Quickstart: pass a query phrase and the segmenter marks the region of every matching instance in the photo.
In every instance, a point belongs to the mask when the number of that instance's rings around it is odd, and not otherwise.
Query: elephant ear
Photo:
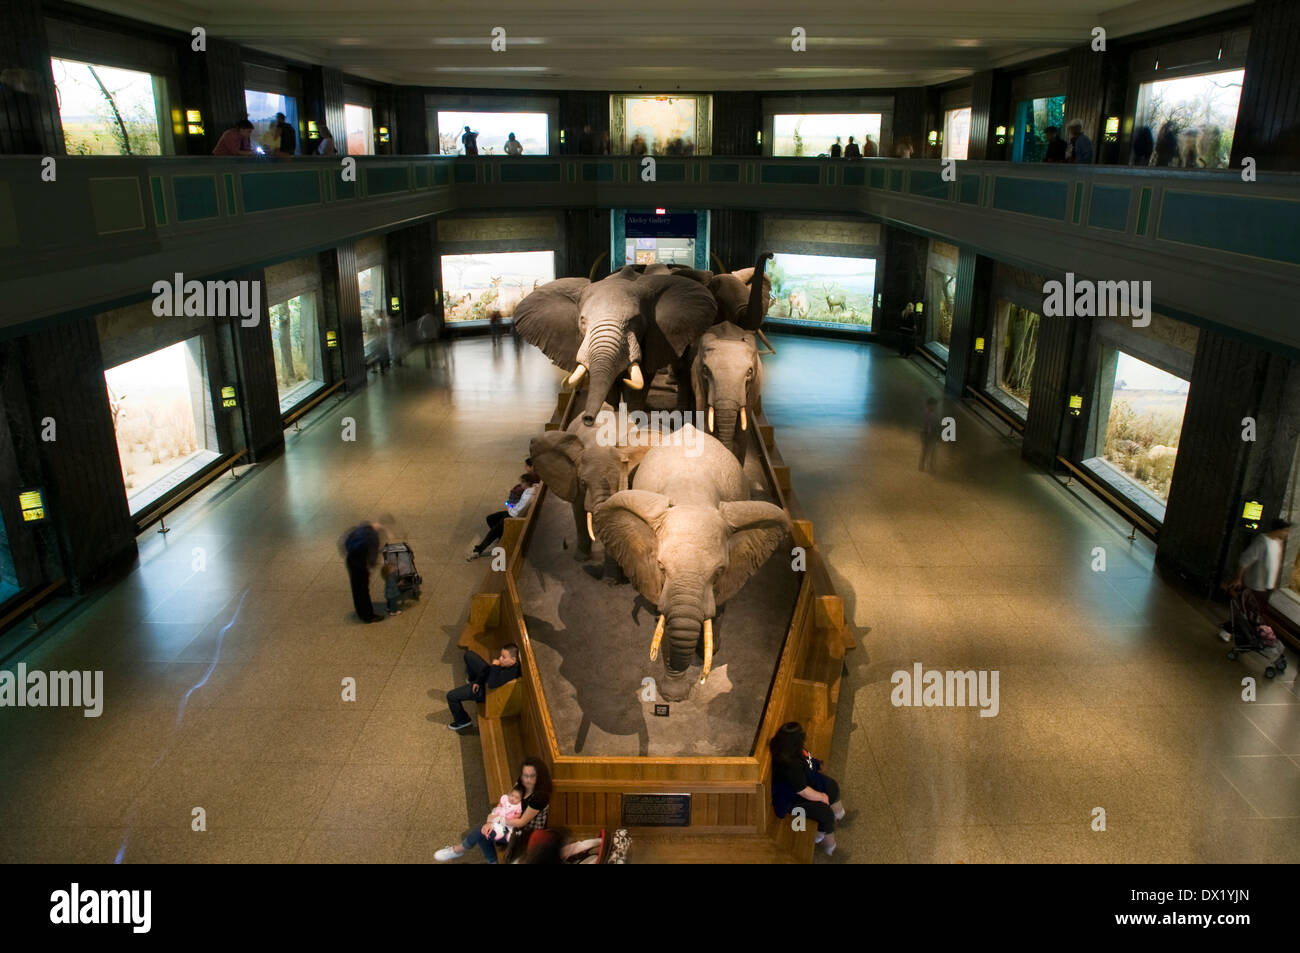
[[[695,269],[689,266],[677,264],[670,264],[668,267],[671,274],[690,278],[704,285],[708,285],[714,276],[714,272],[706,270]]]
[[[568,372],[577,367],[576,357],[583,338],[579,326],[580,300],[582,293],[592,283],[584,278],[566,278],[547,283],[523,298],[515,308],[513,315],[514,327],[523,338],[541,350],[554,363]]]
[[[663,590],[664,580],[658,561],[658,541],[656,529],[669,507],[669,499],[660,494],[634,489],[615,493],[594,512],[593,524],[597,536],[626,573],[635,587],[647,600],[657,604]]]
[[[785,510],[773,504],[759,501],[722,502],[718,511],[731,531],[727,544],[727,568],[714,587],[716,604],[721,605],[738,593],[750,577],[762,566],[791,531],[792,524]]]
[[[717,301],[707,287],[689,278],[671,275],[645,277],[639,282],[651,307],[652,320],[647,322],[646,342],[644,348],[646,370],[653,371],[665,366],[680,358],[687,347],[716,321],[718,313]]]
[[[579,438],[574,434],[557,430],[544,433],[532,439],[529,452],[536,470],[550,490],[566,501],[574,501],[578,492],[578,469],[584,448]]]

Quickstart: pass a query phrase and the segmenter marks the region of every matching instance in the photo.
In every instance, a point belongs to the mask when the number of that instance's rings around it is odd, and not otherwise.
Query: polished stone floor
[[[483,564],[465,564],[462,556],[519,472],[529,439],[550,416],[560,375],[534,350],[478,339],[453,344],[427,370],[421,354],[288,437],[286,454],[233,484],[223,480],[170,518],[171,534],[145,533],[138,567],[3,667],[105,670],[103,717],[87,720],[78,710],[0,708],[0,861],[421,862],[489,807],[477,734],[450,733],[443,693],[459,680],[455,639]],[[830,771],[839,778],[852,813],[832,862],[1289,861],[1300,859],[1300,706],[1293,673],[1270,683],[1252,658],[1230,663],[1214,633],[1215,611],[1186,598],[1153,576],[1151,550],[1095,504],[1021,462],[1014,441],[951,401],[958,439],[941,447],[935,474],[917,473],[917,422],[924,397],[940,393],[933,372],[872,346],[773,335],[779,354],[768,358],[764,406],[861,640],[848,662]],[[377,626],[356,624],[337,546],[342,530],[363,517],[384,519],[411,545],[426,583],[423,600]],[[927,669],[981,669],[999,672],[999,714],[982,719],[975,709],[894,707],[889,678],[919,662]],[[1258,681],[1258,701],[1242,702],[1242,678]],[[355,418],[356,441],[342,440],[342,418]],[[192,832],[194,808],[204,808],[207,832]],[[346,678],[356,679],[356,701],[340,700]],[[1096,546],[1106,551],[1106,570],[1093,573]]]

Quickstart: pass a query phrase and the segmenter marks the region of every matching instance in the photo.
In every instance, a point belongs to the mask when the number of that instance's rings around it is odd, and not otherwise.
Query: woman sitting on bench
[[[517,781],[524,787],[525,795],[522,800],[523,810],[522,815],[503,821],[518,832],[511,850],[524,850],[533,831],[546,828],[549,802],[552,790],[551,780],[545,764],[538,758],[525,758]],[[442,862],[461,858],[468,850],[476,845],[480,847],[488,864],[496,864],[497,860],[492,830],[492,819],[488,819],[481,828],[467,832],[459,845],[444,847],[436,852],[435,860]]]

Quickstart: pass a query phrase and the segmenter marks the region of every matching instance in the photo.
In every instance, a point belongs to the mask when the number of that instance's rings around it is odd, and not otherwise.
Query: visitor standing
[[[830,158],[841,158],[843,153],[843,148],[841,144],[841,137],[837,136],[830,150]]]
[[[279,157],[292,157],[297,151],[296,133],[292,125],[288,124],[284,113],[277,113],[275,125],[273,127],[277,135],[277,143],[276,152]]]
[[[844,150],[844,158],[847,160],[855,160],[861,158],[861,151],[853,136],[850,136]]]
[[[1091,164],[1094,160],[1093,146],[1090,138],[1083,133],[1083,121],[1077,118],[1069,121],[1067,125],[1067,131],[1069,142],[1067,152],[1067,161],[1078,164]]]
[[[1253,592],[1260,609],[1268,605],[1272,591],[1278,588],[1286,542],[1291,524],[1285,520],[1275,518],[1269,530],[1256,535],[1244,550],[1239,560],[1237,573],[1228,589],[1238,592],[1244,588]]]
[[[246,117],[238,121],[234,126],[225,130],[222,134],[213,150],[213,155],[224,156],[251,156],[255,154],[250,141],[254,126]]]
[[[1044,128],[1044,136],[1046,143],[1046,149],[1043,159],[1044,163],[1062,163],[1066,161],[1066,142],[1060,137],[1058,127],[1050,125]]]
[[[322,122],[319,127],[320,133],[320,139],[316,151],[319,156],[332,156],[337,154],[337,150],[333,136],[328,127]]]
[[[507,141],[504,146],[504,152],[510,156],[518,156],[523,154],[523,148],[516,138],[514,132],[509,132]]]
[[[470,127],[466,124],[461,138],[465,156],[478,155],[477,138],[479,134],[475,131],[471,131]]]

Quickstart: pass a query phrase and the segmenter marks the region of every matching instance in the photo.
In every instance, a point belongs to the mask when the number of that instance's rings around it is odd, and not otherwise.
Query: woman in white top
[[[1234,591],[1246,588],[1254,592],[1261,609],[1268,604],[1269,596],[1279,583],[1286,541],[1291,524],[1284,520],[1275,519],[1267,532],[1257,534],[1241,555],[1237,574],[1229,588]]]
[[[332,156],[337,154],[337,151],[332,134],[328,128],[322,123],[320,127],[320,140],[316,150],[318,155],[325,156]]]
[[[506,517],[523,517],[527,513],[536,497],[542,481],[534,470],[531,458],[526,458],[526,472],[520,476],[520,481],[511,491],[508,499],[504,504],[506,509],[488,515],[486,519],[489,529],[482,541],[474,547],[470,554],[466,556],[466,561],[471,561],[487,554],[489,547],[502,537]]]

